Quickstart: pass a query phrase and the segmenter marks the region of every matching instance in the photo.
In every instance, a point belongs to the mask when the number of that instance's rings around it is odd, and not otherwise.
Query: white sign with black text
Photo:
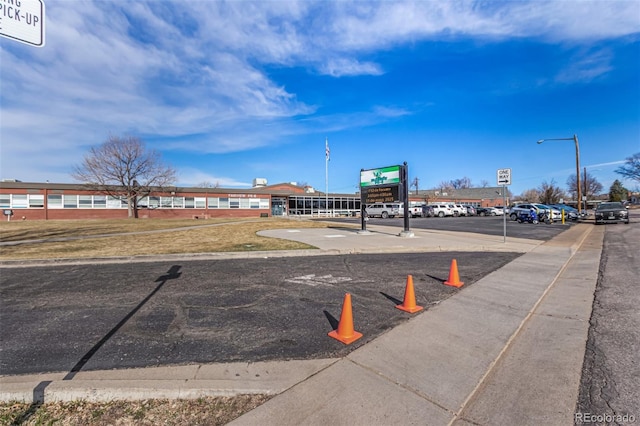
[[[0,36],[12,39],[16,41],[38,47],[44,46],[45,40],[45,27],[44,23],[45,15],[45,6],[43,0],[0,0]]]
[[[497,184],[500,185],[511,185],[511,170],[510,168],[507,168],[503,169],[498,169],[497,172]]]

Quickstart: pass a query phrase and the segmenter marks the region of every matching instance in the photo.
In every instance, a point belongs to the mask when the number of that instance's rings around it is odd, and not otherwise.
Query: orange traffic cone
[[[449,276],[448,280],[444,282],[444,284],[456,287],[461,287],[464,283],[460,281],[459,276],[458,270],[457,263],[456,259],[453,259],[451,264]]]
[[[421,306],[417,306],[416,303],[412,275],[408,275],[403,304],[399,305],[396,305],[396,308],[410,313],[414,313],[419,311],[424,308]]]
[[[357,332],[354,330],[352,314],[351,299],[351,295],[346,292],[344,299],[342,311],[337,330],[334,330],[328,333],[329,336],[338,340],[345,344],[350,344],[363,336],[362,333]]]

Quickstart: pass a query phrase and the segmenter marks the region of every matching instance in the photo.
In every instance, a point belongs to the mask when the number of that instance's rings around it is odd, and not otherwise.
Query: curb
[[[309,360],[274,361],[254,363],[225,363],[112,370],[79,372],[70,380],[65,380],[66,373],[51,373],[17,376],[0,376],[0,401],[45,402],[83,400],[97,402],[116,400],[134,400],[166,398],[173,399],[191,399],[212,396],[233,396],[243,394],[262,394],[273,395],[278,394],[334,364],[339,359],[315,359]]]

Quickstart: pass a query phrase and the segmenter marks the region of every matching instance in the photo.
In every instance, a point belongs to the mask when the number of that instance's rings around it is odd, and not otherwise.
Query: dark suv
[[[429,205],[422,205],[422,217],[433,217],[435,216],[435,212],[433,206]]]

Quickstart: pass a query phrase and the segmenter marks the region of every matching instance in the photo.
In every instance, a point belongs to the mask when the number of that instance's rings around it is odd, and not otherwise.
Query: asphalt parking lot
[[[453,217],[409,218],[410,229],[431,229],[462,232],[471,232],[489,235],[504,235],[504,224],[502,216],[471,216],[467,217]],[[507,237],[534,239],[547,241],[576,223],[568,220],[563,224],[557,221],[550,224],[541,223],[537,224],[521,223],[510,220],[507,216],[506,221],[506,233]],[[368,224],[376,225],[397,226],[400,231],[404,226],[404,219],[396,217],[387,219],[377,218],[370,218]],[[360,218],[339,218],[334,221],[361,224]]]
[[[194,261],[51,266],[3,269],[0,279],[1,310],[0,315],[0,371],[1,375],[60,371],[64,372],[193,363],[341,357],[412,316],[395,308],[404,298],[407,275],[413,275],[417,304],[429,308],[461,290],[442,284],[448,277],[452,259],[457,258],[460,277],[467,287],[520,255],[516,253],[448,252],[444,253],[364,254],[353,255]],[[352,295],[354,327],[365,336],[347,347],[326,334],[337,326],[346,292]]]

